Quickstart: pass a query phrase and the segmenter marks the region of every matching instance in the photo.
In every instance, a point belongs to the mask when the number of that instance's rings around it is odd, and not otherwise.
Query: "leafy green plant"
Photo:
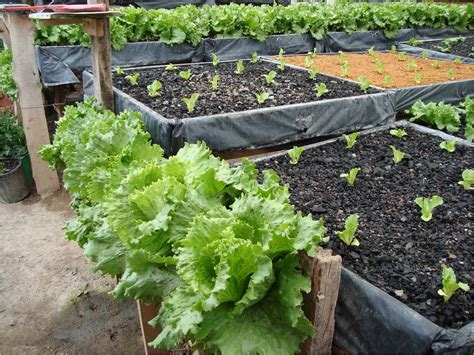
[[[318,74],[318,70],[317,69],[313,67],[314,68],[309,69],[308,74],[309,72],[309,76],[311,80],[316,80]]]
[[[237,61],[236,66],[236,71],[235,69],[234,73],[239,75],[244,73],[244,68],[245,70],[244,64],[242,60],[238,60],[240,61]]]
[[[474,190],[474,169],[465,169],[462,173],[462,181],[459,182],[459,183],[464,189],[465,190]]]
[[[341,66],[341,75],[344,77],[348,76],[350,67],[349,68],[349,64],[346,60]]]
[[[469,285],[461,282],[457,282],[457,278],[453,269],[443,264],[442,267],[442,289],[438,289],[438,294],[444,298],[444,303],[448,303],[453,294],[459,289],[463,290],[464,292],[468,292],[470,289]]]
[[[461,56],[460,58],[459,56],[455,58],[454,63],[457,64],[461,64],[462,62]]]
[[[215,74],[210,82],[211,86],[213,90],[217,90],[218,88],[219,79],[219,75],[217,74]]]
[[[388,74],[384,76],[383,81],[384,87],[390,87],[393,81],[393,77],[390,75]]]
[[[182,100],[186,105],[188,112],[190,113],[194,111],[197,101],[200,96],[200,94],[198,93],[194,93],[188,98],[183,98]]]
[[[285,62],[284,57],[281,57],[279,60],[279,62],[277,66],[280,69],[278,70],[284,71],[286,66],[286,60]]]
[[[307,68],[311,68],[313,64],[313,60],[311,56],[310,57],[309,55],[305,57],[305,61],[304,66]]]
[[[256,97],[258,104],[264,104],[266,100],[270,97],[270,94],[267,92],[263,92],[259,93],[254,93],[254,94]]]
[[[421,209],[422,214],[421,215],[421,219],[426,222],[430,221],[432,219],[432,215],[434,208],[438,207],[444,203],[443,198],[437,195],[433,195],[431,198],[419,197],[415,198],[415,202]]]
[[[365,76],[362,75],[358,77],[359,85],[361,90],[365,92],[371,85],[371,83],[367,80]]]
[[[402,161],[405,155],[405,153],[399,150],[394,146],[391,145],[390,147],[392,151],[393,155],[393,157],[392,159],[395,164],[397,164]]]
[[[397,52],[397,47],[395,45],[391,45],[391,47],[390,52],[394,54]]]
[[[182,79],[186,80],[190,79],[190,78],[192,74],[191,70],[187,69],[189,70],[181,71],[180,70],[179,75]]]
[[[11,158],[20,158],[24,156],[27,152],[24,131],[21,125],[17,121],[16,116],[12,113],[7,110],[0,113],[0,159]]]
[[[441,67],[441,63],[440,60],[434,60],[434,61],[431,65],[433,68],[438,69]]]
[[[153,84],[148,85],[147,88],[149,96],[153,97],[160,96],[161,94],[162,84],[159,80],[155,80],[151,83]]]
[[[422,53],[422,57],[423,59],[427,59],[429,54],[428,50],[423,50]]]
[[[379,60],[377,60],[376,63],[376,70],[378,74],[383,74],[384,70],[384,64]]]
[[[341,178],[345,178],[347,182],[350,186],[353,186],[356,180],[356,178],[358,174],[361,169],[359,168],[353,168],[347,173],[341,173],[340,176]]]
[[[327,88],[325,83],[321,83],[315,86],[315,94],[318,99],[324,95],[330,91]]]
[[[119,75],[122,75],[124,72],[124,70],[119,66],[115,68],[115,72]]]
[[[452,140],[445,140],[439,144],[439,147],[444,150],[445,150],[450,153],[454,152],[456,149],[456,141]]]
[[[263,75],[267,84],[273,84],[275,82],[274,80],[277,74],[276,72],[272,70],[268,73]]]
[[[284,56],[285,52],[282,47],[281,49],[280,47],[279,52],[279,54],[278,55],[280,59]]]
[[[297,164],[301,155],[304,150],[304,147],[300,147],[294,146],[292,149],[288,150],[288,154],[290,157],[290,163],[294,165]]]
[[[449,80],[453,80],[455,79],[454,74],[454,72],[452,68],[449,68],[447,71],[447,77]]]
[[[177,67],[171,63],[169,63],[165,68],[166,71],[174,71],[178,69],[178,67]]]
[[[459,107],[455,109],[465,116],[465,120],[464,135],[465,139],[471,142],[474,140],[474,98],[466,97],[464,101],[460,103]]]
[[[418,40],[414,37],[413,37],[408,40],[408,44],[412,46],[417,46],[423,42],[419,40]]]
[[[15,82],[13,78],[12,55],[11,50],[0,50],[0,93],[6,94],[11,100],[16,101],[18,97],[18,90]]]
[[[398,129],[391,129],[389,132],[391,135],[396,137],[400,139],[407,135],[406,131],[402,128]]]
[[[422,80],[422,73],[420,72],[418,72],[414,74],[414,80],[416,84],[421,84]]]
[[[359,246],[360,244],[359,240],[355,238],[355,235],[357,231],[358,227],[358,223],[359,215],[357,214],[351,214],[346,218],[345,223],[345,229],[342,231],[336,231],[335,233],[339,239],[349,246]]]
[[[459,111],[453,106],[443,102],[435,103],[431,102],[426,104],[418,100],[410,109],[405,112],[411,115],[410,121],[421,121],[429,125],[436,126],[440,131],[445,129],[452,134],[460,130],[461,122],[459,115]]]
[[[417,65],[415,61],[412,59],[410,59],[407,63],[407,69],[410,71],[415,71],[417,69]]]
[[[404,52],[400,52],[398,58],[399,61],[405,61],[406,59],[406,53]]]
[[[347,59],[345,53],[342,51],[338,51],[338,56],[340,63],[341,64],[342,64],[347,61]]]
[[[257,63],[258,61],[258,56],[257,52],[254,52],[252,55],[251,62],[253,63]]]
[[[138,85],[138,78],[140,77],[140,73],[135,73],[133,74],[128,75],[125,77],[128,81],[129,79],[130,84],[134,86]]]
[[[378,59],[378,55],[377,53],[374,49],[374,47],[372,47],[368,49],[368,54],[370,55],[371,59],[371,60],[374,64]]]
[[[346,146],[349,150],[350,149],[356,144],[359,134],[358,132],[354,132],[349,135],[343,134],[343,136],[346,142]]]
[[[216,53],[212,53],[212,63],[215,68],[218,65],[219,61],[218,57],[217,57]]]
[[[314,59],[317,53],[317,49],[315,47],[313,50],[308,52],[307,55],[312,59]]]

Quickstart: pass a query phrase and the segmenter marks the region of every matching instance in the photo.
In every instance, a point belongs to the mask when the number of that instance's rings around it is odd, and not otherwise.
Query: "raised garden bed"
[[[249,149],[282,144],[303,139],[338,134],[352,130],[372,127],[386,123],[394,119],[393,101],[390,94],[377,89],[369,89],[366,93],[355,83],[325,75],[318,75],[316,80],[310,80],[307,70],[287,67],[282,71],[273,63],[262,60],[255,64],[245,60],[243,74],[235,74],[237,62],[221,62],[216,67],[208,63],[180,65],[173,71],[166,71],[165,66],[145,67],[125,70],[123,75],[114,75],[116,110],[121,111],[127,108],[142,112],[145,123],[155,142],[159,142],[168,154],[173,154],[187,142],[205,141],[212,149],[220,152],[235,149]],[[156,79],[162,83],[160,95],[153,98],[149,96],[147,88]],[[192,112],[188,112],[187,106],[182,100],[190,97],[194,92],[200,95]],[[91,94],[92,76],[84,71],[84,91],[86,95]],[[326,84],[327,92],[320,97],[315,96],[315,85]],[[277,72],[274,84],[268,84],[263,76],[271,71]],[[255,93],[268,93],[268,99],[263,103],[258,103]],[[139,73],[137,85],[132,85],[125,76]],[[219,86],[215,91],[209,82],[215,75],[219,75]],[[186,81],[179,74],[189,70],[192,76]]]
[[[474,245],[469,237],[474,232],[472,223],[474,202],[471,193],[458,185],[463,170],[474,166],[474,156],[471,148],[459,145],[454,153],[448,153],[438,147],[443,139],[406,127],[407,136],[401,139],[394,137],[386,130],[360,136],[352,149],[347,149],[345,141],[341,139],[331,141],[327,144],[318,144],[304,151],[297,165],[291,165],[289,157],[285,154],[260,161],[258,165],[260,169],[274,168],[279,176],[290,185],[291,200],[297,208],[306,213],[312,213],[314,218],[324,217],[329,235],[334,236],[334,231],[344,229],[344,218],[353,213],[360,214],[359,227],[356,237],[360,240],[360,247],[347,247],[334,237],[328,245],[343,257],[343,265],[442,327],[459,328],[472,320],[473,291],[465,292],[458,291],[446,305],[437,293],[441,286],[441,262],[451,266],[460,280],[473,286],[472,261]],[[443,197],[445,203],[435,209],[433,219],[429,222],[421,221],[419,208],[414,201],[417,196],[429,197],[436,194]],[[355,167],[361,167],[354,186],[349,186],[339,175]],[[393,164],[390,144],[407,154],[399,164]]]
[[[457,37],[440,40],[435,40],[421,41],[416,43],[416,47],[436,51],[453,55],[458,56],[474,59],[474,37]]]

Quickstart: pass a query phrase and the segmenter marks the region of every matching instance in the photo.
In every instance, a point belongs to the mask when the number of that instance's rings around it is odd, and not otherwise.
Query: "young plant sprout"
[[[282,71],[286,70],[285,69],[285,65],[286,63],[283,57],[280,57],[279,62],[280,63],[276,66]]]
[[[178,68],[171,63],[169,63],[165,68],[166,71],[174,71],[178,69]]]
[[[377,60],[376,63],[376,69],[377,73],[382,74],[383,74],[384,70],[384,64],[379,60]]]
[[[218,57],[217,57],[216,53],[212,53],[212,63],[215,68],[218,65],[219,61]]]
[[[440,148],[445,150],[450,153],[454,152],[456,149],[456,141],[452,140],[446,140],[442,142],[439,145]]]
[[[312,48],[314,49],[306,54],[312,58],[314,58],[315,57],[317,53],[317,49],[316,48]]]
[[[355,237],[356,232],[358,228],[358,218],[359,218],[358,214],[351,214],[346,218],[345,223],[345,229],[342,231],[336,231],[335,233],[346,245],[351,246],[358,246],[361,244],[360,243]]]
[[[288,154],[290,157],[290,164],[294,164],[293,165],[297,164],[301,155],[304,150],[304,147],[300,147],[294,146],[292,149],[288,150]]]
[[[261,93],[254,93],[256,97],[258,104],[264,104],[267,99],[269,98],[270,94],[267,92],[263,92]]]
[[[201,95],[197,93],[193,93],[190,98],[183,98],[182,100],[186,105],[189,113],[193,112],[198,99],[200,96]]]
[[[447,71],[447,78],[450,80],[454,80],[454,73],[452,68],[449,68]]]
[[[348,76],[349,70],[349,64],[346,60],[341,66],[341,75],[344,77]]]
[[[461,64],[462,62],[461,56],[460,58],[459,56],[455,58],[454,62],[457,64]]]
[[[428,50],[423,50],[422,53],[422,57],[423,59],[427,59],[429,53]]]
[[[393,153],[393,157],[392,159],[395,164],[397,164],[402,161],[405,155],[405,153],[397,149],[393,146],[390,146],[391,149]]]
[[[311,68],[311,67],[313,64],[313,60],[309,55],[305,57],[305,61],[304,66],[307,68]]]
[[[315,68],[311,68],[310,70],[309,68],[308,74],[309,72],[309,76],[311,80],[316,80],[317,74],[318,74],[318,70]]]
[[[364,92],[370,87],[371,83],[367,80],[365,76],[362,75],[358,77],[358,78],[360,89],[364,91]]]
[[[391,49],[390,50],[392,54],[393,52],[393,54],[397,52],[397,47],[395,45],[391,45]]]
[[[213,90],[217,90],[218,88],[219,79],[219,75],[215,74],[210,82],[212,89]]]
[[[391,129],[389,132],[391,135],[396,137],[400,139],[407,135],[406,131],[402,128],[398,129]]]
[[[239,60],[236,64],[236,71],[235,69],[234,73],[239,75],[242,74],[243,74],[245,68],[244,67],[243,61],[241,60]]]
[[[435,60],[431,65],[433,68],[438,69],[441,67],[441,63],[440,60]]]
[[[415,61],[411,59],[410,59],[407,64],[407,69],[410,71],[415,71],[417,67],[417,65]]]
[[[414,80],[416,84],[421,84],[422,80],[422,73],[420,72],[418,72],[414,74]]]
[[[421,209],[421,219],[426,222],[430,221],[432,218],[432,213],[434,208],[439,206],[443,204],[444,203],[443,198],[437,195],[435,195],[430,198],[420,197],[415,198],[415,202]]]
[[[368,53],[371,57],[372,62],[374,62],[374,63],[378,60],[378,56],[376,50],[375,52],[374,47],[372,47],[368,49]]]
[[[453,269],[443,264],[442,267],[442,289],[438,289],[438,294],[444,298],[444,302],[447,303],[455,292],[459,289],[464,290],[462,291],[467,292],[471,289],[467,283],[457,282],[457,278]]]
[[[385,75],[383,79],[383,83],[385,87],[390,87],[393,80],[392,76],[388,74],[386,75]]]
[[[135,74],[127,75],[125,78],[134,86],[138,84],[138,79],[140,75],[139,73],[133,73]]]
[[[458,182],[464,189],[465,190],[474,190],[474,169],[465,169],[462,173],[462,178],[463,180]]]
[[[284,56],[285,52],[282,47],[281,49],[280,47],[279,53],[279,57],[280,59]]]
[[[340,63],[342,64],[347,61],[346,58],[346,56],[344,52],[342,51],[338,51],[338,55]]]
[[[122,75],[124,72],[124,70],[119,66],[117,67],[116,67],[115,71],[118,75]]]
[[[361,169],[359,168],[353,168],[348,172],[350,173],[341,173],[340,176],[341,178],[345,178],[347,182],[350,186],[353,186],[355,182],[357,175]]]
[[[346,146],[349,150],[350,149],[356,144],[357,139],[359,135],[359,133],[358,132],[354,132],[349,135],[343,134],[343,136],[346,141]]]
[[[406,53],[404,52],[400,52],[398,58],[399,61],[405,61],[406,59]]]
[[[257,52],[254,52],[252,55],[251,62],[253,63],[257,63],[258,61],[258,56]]]
[[[422,43],[420,42],[422,41],[417,40],[417,39],[413,37],[408,40],[408,44],[410,44],[412,46],[416,46]]]
[[[153,97],[160,96],[161,94],[162,84],[160,81],[156,80],[155,80],[151,83],[153,84],[148,85],[147,88],[149,96]]]
[[[276,77],[277,73],[275,71],[271,71],[267,74],[262,75],[264,76],[267,84],[273,84],[275,82],[274,79]]]
[[[185,80],[188,80],[191,76],[191,71],[189,70],[185,70],[187,71],[181,71],[179,72],[179,76]]]
[[[329,91],[324,83],[320,83],[320,84],[315,86],[315,90],[316,92],[315,94],[317,98],[319,98],[321,97]]]

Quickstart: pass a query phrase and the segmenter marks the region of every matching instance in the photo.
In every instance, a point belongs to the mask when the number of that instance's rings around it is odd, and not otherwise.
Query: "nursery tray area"
[[[305,213],[311,213],[315,219],[323,217],[331,240],[327,246],[342,256],[344,266],[399,300],[442,327],[458,328],[472,320],[473,290],[472,256],[474,251],[474,197],[472,191],[466,191],[458,184],[463,170],[474,166],[474,155],[472,149],[459,144],[453,154],[438,148],[442,139],[410,128],[406,128],[407,135],[401,139],[394,137],[386,130],[359,136],[353,149],[348,149],[344,139],[333,140],[327,144],[318,144],[305,150],[296,165],[292,165],[287,154],[279,155],[258,161],[257,165],[260,170],[274,169],[284,182],[289,182],[292,203]],[[471,285],[471,292],[457,291],[447,304],[437,292],[441,287],[441,262],[455,269],[458,280]],[[345,218],[354,213],[359,214],[359,227],[355,237],[361,242],[359,247],[348,247],[337,238],[333,232],[343,230]],[[430,197],[436,194],[444,198],[444,204],[434,209],[432,221],[424,222],[420,217],[420,208],[413,202],[417,196]],[[340,175],[355,167],[361,167],[354,186],[350,187]],[[393,164],[390,144],[407,154],[399,164]]]
[[[390,89],[420,86],[430,84],[442,83],[457,80],[474,79],[474,66],[469,64],[458,64],[451,61],[439,61],[439,68],[432,67],[436,60],[426,58],[426,59],[406,54],[403,61],[399,61],[399,53],[383,52],[377,52],[377,56],[384,66],[383,74],[378,73],[375,62],[368,53],[345,53],[345,57],[349,65],[349,72],[346,78],[356,81],[359,81],[358,77],[363,76],[373,85]],[[316,55],[313,59],[313,67],[323,73],[339,77],[341,77],[342,73],[341,63],[338,54],[325,54],[321,55]],[[301,55],[297,56],[290,56],[284,57],[285,62],[291,64],[303,67],[306,59],[306,55]],[[408,65],[409,60],[413,60],[416,64],[416,69],[412,71],[409,70]],[[384,85],[384,77],[389,74],[392,78],[392,82],[388,85]],[[416,73],[421,73],[421,83],[416,83],[414,77]],[[452,80],[448,78],[448,71],[450,68],[453,73]],[[275,56],[273,59],[278,60]]]
[[[456,38],[439,40],[425,41],[421,41],[416,43],[416,47],[450,54],[463,57],[474,58],[474,37],[458,37]],[[462,39],[458,41],[455,39]]]
[[[271,107],[324,100],[357,96],[380,92],[380,90],[371,88],[365,92],[360,89],[358,85],[351,82],[319,74],[316,80],[311,80],[306,71],[287,67],[282,71],[273,63],[261,61],[255,63],[244,61],[244,71],[241,75],[234,73],[236,69],[236,62],[223,62],[215,66],[209,63],[182,65],[177,66],[177,70],[167,71],[164,66],[127,70],[122,75],[114,74],[113,81],[114,86],[169,119],[176,119],[219,114],[225,112],[236,112]],[[182,102],[182,98],[189,97],[194,93],[200,93],[194,112],[188,112],[186,105]],[[162,92],[160,96],[154,97],[149,96],[147,88],[154,80],[159,80],[162,84]],[[318,98],[315,94],[315,84],[324,83],[328,89],[327,93]],[[258,104],[255,93],[265,92],[271,94],[264,104]],[[275,83],[267,84],[263,75],[272,71],[276,71]],[[139,72],[138,85],[132,85],[125,76]],[[219,85],[217,90],[213,90],[210,83],[214,75],[219,75]],[[181,78],[178,72],[189,70],[193,73],[188,80]]]

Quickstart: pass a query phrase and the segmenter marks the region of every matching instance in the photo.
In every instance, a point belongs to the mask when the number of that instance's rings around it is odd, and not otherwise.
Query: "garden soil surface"
[[[395,138],[386,131],[359,137],[353,149],[347,149],[343,140],[303,152],[298,164],[292,166],[287,155],[258,162],[259,169],[274,168],[284,182],[289,182],[292,203],[301,211],[312,214],[314,218],[324,218],[331,240],[327,246],[343,257],[343,265],[420,313],[440,326],[458,328],[473,319],[474,277],[472,259],[474,251],[474,194],[458,185],[463,169],[474,168],[474,155],[472,149],[459,146],[453,154],[438,148],[441,139],[407,129],[408,135],[401,139]],[[471,292],[457,291],[447,305],[436,291],[441,288],[441,263],[453,268],[459,280],[471,284]],[[355,236],[360,242],[360,247],[346,246],[335,237],[335,231],[344,229],[344,220],[352,213],[359,214],[359,228]],[[445,203],[434,210],[431,222],[422,222],[420,210],[414,201],[418,196],[429,197],[440,194]],[[355,167],[361,168],[353,188],[339,175]],[[399,164],[393,164],[390,144],[407,154]]]
[[[474,37],[464,37],[464,41],[452,43],[448,46],[442,42],[445,40],[420,42],[416,46],[416,47],[442,52],[464,57],[473,58],[469,55],[474,52],[472,49],[474,46]],[[450,50],[446,51],[443,51],[445,48]]]
[[[448,75],[448,70],[452,69],[454,80],[474,79],[474,65],[470,64],[457,64],[451,61],[439,61],[440,67],[437,69],[432,66],[435,60],[417,57],[406,54],[404,60],[400,62],[398,53],[377,52],[378,59],[383,63],[384,68],[382,73],[378,73],[376,65],[370,55],[366,53],[345,53],[346,60],[349,64],[349,71],[347,78],[355,81],[359,81],[359,77],[363,76],[373,85],[385,88],[396,88],[411,87],[445,82],[449,82]],[[341,63],[338,54],[316,55],[313,60],[313,67],[321,72],[335,76],[342,77]],[[289,56],[284,58],[287,63],[297,65],[303,67],[305,62],[305,56]],[[408,61],[413,60],[416,64],[416,69],[411,72],[408,68]],[[384,83],[384,77],[389,74],[392,78],[391,82],[387,87]],[[421,82],[416,84],[415,80],[415,73],[421,73]]]
[[[37,196],[31,196],[21,202],[13,204],[0,204],[0,354],[144,354],[136,306],[134,301],[117,301],[107,294],[116,285],[114,280],[91,272],[92,265],[87,261],[77,243],[65,240],[64,233],[65,222],[74,217],[69,207],[69,197],[64,191],[42,200]]]
[[[243,74],[235,74],[236,62],[227,62],[219,63],[216,68],[211,64],[201,64],[178,66],[178,70],[166,72],[165,67],[131,70],[126,70],[123,75],[114,74],[113,82],[114,86],[169,119],[191,117],[241,111],[322,100],[362,95],[366,94],[356,84],[342,80],[320,75],[315,80],[311,80],[307,72],[287,67],[282,72],[275,64],[266,62],[251,63],[250,61],[244,61],[245,68]],[[146,88],[155,80],[159,80],[162,84],[162,92],[160,97],[150,97]],[[186,106],[182,99],[190,96],[194,93],[200,93],[194,112],[189,113]],[[318,99],[315,94],[315,85],[324,83],[329,91]],[[258,104],[255,93],[269,92],[270,96],[263,104]],[[277,73],[273,84],[267,84],[263,75],[272,71]],[[139,72],[138,85],[132,85],[125,76]],[[217,90],[212,90],[210,82],[215,74],[219,75],[219,86]],[[190,69],[193,74],[187,81],[179,76],[179,72]],[[374,93],[379,91],[374,89],[369,89],[366,93]]]

